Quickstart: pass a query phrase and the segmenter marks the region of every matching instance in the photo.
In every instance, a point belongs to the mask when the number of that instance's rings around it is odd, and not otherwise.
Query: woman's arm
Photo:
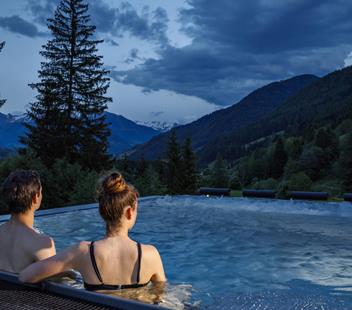
[[[74,269],[77,260],[82,252],[82,241],[81,244],[76,245],[71,247],[60,253],[47,259],[32,264],[23,270],[19,275],[19,279],[21,282],[34,283],[40,282],[40,281],[50,277],[64,272],[71,269]]]

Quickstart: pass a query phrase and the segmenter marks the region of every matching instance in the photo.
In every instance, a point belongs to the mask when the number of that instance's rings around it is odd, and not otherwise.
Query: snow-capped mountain
[[[178,123],[170,123],[163,121],[135,121],[137,124],[153,128],[153,129],[158,131],[160,132],[164,132],[168,131],[173,128],[182,124]]]

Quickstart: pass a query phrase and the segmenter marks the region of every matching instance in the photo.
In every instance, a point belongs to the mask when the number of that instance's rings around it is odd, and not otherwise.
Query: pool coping
[[[40,210],[39,210],[35,212],[35,218],[40,217],[59,214],[88,210],[93,209],[97,209],[98,207],[98,203],[92,203],[90,204],[86,204],[78,205],[63,207]],[[8,214],[5,214],[7,215],[0,215],[0,223],[7,221],[10,217],[12,215]],[[152,199],[156,197],[157,196],[147,196],[149,197],[145,197],[139,198],[139,201],[144,201]]]
[[[167,308],[156,305],[153,305],[140,302],[102,294],[101,293],[91,292],[85,290],[81,290],[62,284],[48,281],[44,281],[39,284],[24,284],[18,280],[17,274],[7,272],[3,271],[0,271],[0,280],[13,284],[21,286],[29,287],[33,289],[41,290],[57,295],[68,298],[78,299],[84,301],[98,305],[107,306],[115,309],[134,310],[158,310],[165,310],[169,308]]]

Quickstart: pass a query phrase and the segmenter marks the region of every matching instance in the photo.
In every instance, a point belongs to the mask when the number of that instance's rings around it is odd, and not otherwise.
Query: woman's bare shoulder
[[[144,257],[152,259],[155,258],[159,257],[160,255],[156,247],[152,245],[144,244],[142,244],[142,254]]]

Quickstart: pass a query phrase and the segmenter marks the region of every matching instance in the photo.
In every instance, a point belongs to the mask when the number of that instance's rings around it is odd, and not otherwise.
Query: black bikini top
[[[90,291],[105,290],[118,290],[123,289],[138,288],[146,285],[149,283],[139,284],[140,278],[141,260],[142,256],[141,245],[140,243],[137,243],[138,254],[137,279],[137,283],[133,284],[121,285],[105,284],[103,281],[96,262],[94,251],[94,240],[90,245],[90,256],[93,267],[97,277],[101,283],[102,284],[91,284],[84,282],[84,286],[86,290]]]

